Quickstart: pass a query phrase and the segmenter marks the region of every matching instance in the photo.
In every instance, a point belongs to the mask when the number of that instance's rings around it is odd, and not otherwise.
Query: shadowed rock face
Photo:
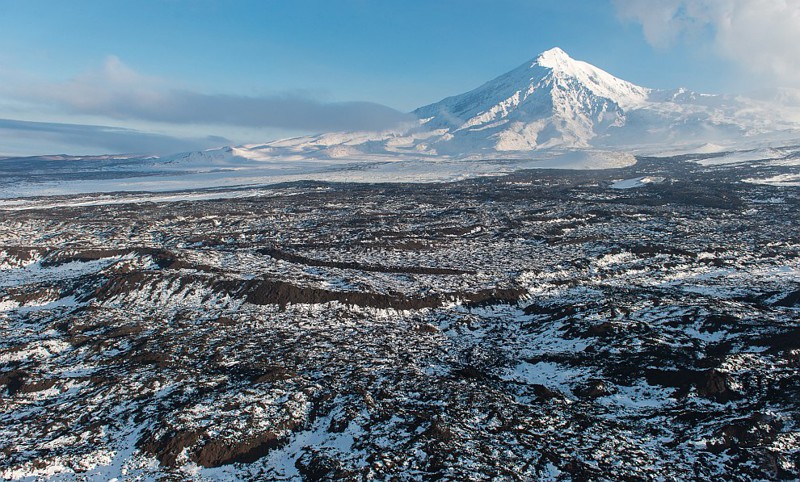
[[[198,444],[204,438],[202,433],[191,431],[184,432],[167,432],[159,438],[155,438],[151,435],[140,440],[138,447],[142,452],[156,457],[160,464],[167,467],[176,465],[180,456],[185,455],[184,451],[188,449],[188,459],[202,467],[213,468],[236,463],[246,464],[254,462],[268,454],[270,450],[280,445],[281,441],[275,433],[268,432],[243,440],[206,440]]]
[[[320,260],[285,252],[275,248],[265,248],[257,251],[260,253],[267,255],[277,260],[281,260],[308,266],[327,267],[345,269],[352,269],[361,271],[404,274],[454,275],[465,274],[473,274],[475,273],[456,269],[431,267],[409,266],[387,266],[363,264],[355,262],[341,262]]]
[[[713,370],[702,371],[688,370],[670,370],[648,369],[645,373],[645,377],[650,384],[676,388],[682,393],[686,393],[693,388],[698,395],[724,403],[742,396],[732,388],[732,380],[729,374]]]
[[[188,478],[263,480],[439,480],[638,479],[796,479],[800,473],[797,450],[800,390],[796,293],[800,290],[798,190],[741,183],[740,177],[780,174],[773,165],[707,169],[679,160],[643,160],[632,170],[594,173],[528,172],[505,178],[426,186],[301,184],[276,187],[270,196],[212,201],[0,212],[0,478],[59,474],[66,478]],[[666,177],[664,184],[623,191],[608,188],[613,179],[646,175]]]

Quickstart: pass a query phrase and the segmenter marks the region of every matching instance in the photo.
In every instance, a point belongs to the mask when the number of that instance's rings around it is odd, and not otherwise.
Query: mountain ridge
[[[417,124],[383,132],[334,132],[243,146],[254,157],[293,160],[309,159],[380,160],[401,158],[424,159],[443,158],[454,159],[531,158],[553,150],[564,151],[585,149],[643,151],[668,145],[702,145],[713,143],[732,149],[763,145],[776,137],[795,138],[800,130],[800,115],[791,116],[789,107],[776,106],[773,100],[699,93],[683,88],[662,90],[639,86],[615,76],[589,63],[574,59],[557,46],[472,90],[416,109],[411,113],[419,119]]]

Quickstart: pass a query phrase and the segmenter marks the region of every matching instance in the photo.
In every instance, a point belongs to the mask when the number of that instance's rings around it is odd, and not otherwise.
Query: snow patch
[[[749,178],[742,180],[745,182],[756,184],[784,187],[796,187],[800,186],[800,174],[781,174],[765,178]]]
[[[610,186],[612,189],[616,189],[620,190],[644,187],[650,184],[658,184],[664,182],[665,178],[661,177],[651,176],[644,176],[646,177],[641,177],[626,179],[615,182]]]

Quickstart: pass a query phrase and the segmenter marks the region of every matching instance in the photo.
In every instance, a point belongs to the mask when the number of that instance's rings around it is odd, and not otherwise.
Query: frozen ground
[[[0,188],[0,206],[10,207],[24,203],[10,199],[22,197],[55,196],[105,192],[159,192],[208,190],[200,193],[194,192],[184,194],[187,199],[204,199],[233,196],[228,190],[262,186],[303,180],[364,183],[397,182],[418,183],[449,182],[478,177],[501,175],[532,168],[599,169],[626,167],[636,163],[632,154],[601,151],[578,151],[541,153],[527,159],[453,159],[446,157],[409,159],[404,157],[378,155],[349,158],[319,160],[269,157],[259,145],[177,155],[162,159],[131,159],[123,165],[117,160],[80,160],[40,161],[0,160]],[[175,193],[158,199],[175,198]],[[41,166],[34,171],[30,166]]]
[[[254,145],[178,155],[162,159],[150,158],[110,159],[55,159],[33,158],[23,161],[16,159],[0,160],[0,209],[15,209],[56,205],[65,202],[72,206],[125,202],[153,202],[234,198],[244,196],[268,195],[270,185],[300,181],[360,183],[421,183],[456,182],[461,180],[510,174],[529,169],[601,170],[630,167],[637,162],[631,153],[595,150],[538,152],[530,158],[471,159],[467,158],[451,159],[446,157],[409,159],[386,156],[369,156],[353,159],[310,159],[274,158],[264,146]],[[751,165],[793,168],[800,165],[800,147],[790,146],[756,150],[687,154],[677,157],[690,159],[705,167],[733,165]],[[749,182],[796,184],[796,176],[790,168],[790,172],[762,178],[755,177],[745,178]],[[659,182],[659,176],[622,181],[614,187],[638,187],[640,183]],[[45,197],[71,196],[68,200],[47,201]],[[105,192],[106,196],[77,196]]]
[[[800,475],[800,344],[797,321],[800,310],[800,193],[796,187],[742,181],[798,175],[797,165],[772,159],[712,165],[693,162],[706,155],[640,159],[633,167],[586,171],[533,170],[448,183],[392,184],[302,182],[266,187],[175,193],[117,193],[7,200],[0,217],[0,478],[15,480],[604,480],[796,480]]]

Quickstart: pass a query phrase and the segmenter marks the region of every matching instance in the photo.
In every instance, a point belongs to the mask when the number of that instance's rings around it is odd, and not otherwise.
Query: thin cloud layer
[[[651,44],[659,48],[666,48],[686,37],[696,35],[695,39],[710,34],[713,47],[718,54],[734,62],[747,71],[780,86],[800,87],[800,3],[796,0],[658,0],[613,0],[621,17],[641,24],[645,38]]]
[[[382,130],[396,127],[411,120],[409,116],[386,106],[369,102],[326,103],[296,94],[256,97],[219,94],[209,94],[174,88],[161,79],[142,75],[131,69],[115,57],[109,57],[102,70],[77,77],[66,83],[42,85],[21,89],[21,94],[31,102],[46,102],[72,114],[101,116],[121,120],[140,120],[176,124],[195,124],[224,125],[257,128],[277,128],[308,131],[366,130]]]
[[[6,155],[13,154],[18,155],[56,153],[80,154],[89,153],[124,153],[147,154],[167,154],[223,146],[232,143],[227,138],[213,136],[204,138],[183,138],[143,132],[137,130],[103,126],[75,124],[36,122],[7,119],[0,119],[0,143],[6,151],[0,153]]]

